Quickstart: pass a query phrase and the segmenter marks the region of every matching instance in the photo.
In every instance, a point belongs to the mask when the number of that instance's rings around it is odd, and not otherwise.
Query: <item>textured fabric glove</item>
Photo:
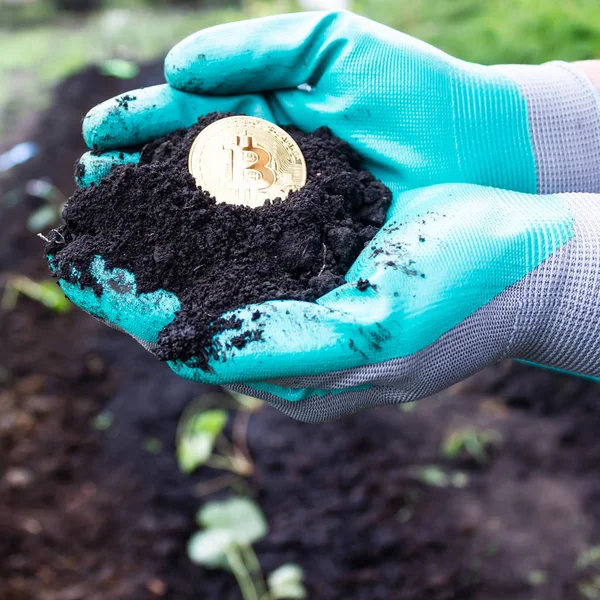
[[[239,332],[228,330],[214,338],[221,360],[210,359],[210,373],[179,361],[169,364],[179,375],[202,382],[233,385],[233,389],[266,399],[294,417],[312,421],[326,420],[370,406],[413,400],[432,394],[503,358],[514,357],[592,375],[599,375],[600,281],[600,196],[588,194],[531,195],[466,184],[443,184],[397,194],[386,223],[346,275],[348,283],[314,302],[272,301],[226,313],[242,320],[242,330],[262,330],[262,339],[237,350],[229,341]],[[97,297],[91,289],[61,281],[65,294],[84,309],[133,335],[151,349],[161,328],[172,321],[180,304],[174,294],[163,290],[137,295],[134,275],[121,269],[107,270],[100,258],[92,264],[92,272],[105,291]],[[359,279],[368,280],[370,287],[356,286]],[[262,313],[258,321],[252,318],[257,308]]]
[[[91,110],[84,122],[84,136],[90,148],[108,150],[140,144],[194,123],[199,116],[214,111],[244,113],[310,131],[325,124],[360,152],[367,168],[395,191],[446,182],[467,182],[527,192],[600,191],[600,111],[598,95],[585,75],[569,64],[557,62],[541,66],[510,66],[486,67],[457,60],[428,45],[392,29],[347,12],[301,13],[234,23],[206,29],[178,44],[168,55],[165,69],[168,85],[139,90],[108,101]],[[105,174],[115,162],[136,160],[138,156],[112,152],[102,157],[86,155],[81,183],[86,184]]]
[[[464,378],[489,363],[510,356],[589,374],[597,374],[596,332],[599,277],[600,198],[589,195],[536,196],[465,184],[485,184],[527,192],[600,191],[600,123],[597,94],[583,75],[563,62],[537,67],[483,67],[456,60],[416,40],[349,13],[304,13],[211,28],[185,40],[168,55],[166,69],[169,85],[136,91],[98,106],[85,118],[84,135],[89,145],[109,154],[84,156],[81,184],[92,183],[121,161],[137,161],[137,154],[120,155],[115,149],[142,143],[194,122],[198,116],[215,110],[245,113],[310,130],[325,124],[362,154],[368,168],[395,192],[388,222],[349,271],[346,284],[313,304],[279,300],[260,304],[261,320],[250,320],[256,306],[234,311],[248,329],[262,328],[263,339],[237,350],[227,343],[233,332],[224,332],[215,339],[227,361],[211,361],[211,374],[175,361],[170,366],[181,375],[200,381],[223,384],[266,399],[295,417],[312,421],[325,420],[369,406],[418,399]],[[134,275],[119,269],[109,271],[100,257],[89,267],[104,290],[99,298],[91,290],[61,281],[67,296],[89,312],[130,333],[151,350],[161,328],[172,321],[180,303],[169,290],[136,295]],[[372,285],[362,292],[355,284],[367,278]],[[424,189],[420,186],[459,181]]]

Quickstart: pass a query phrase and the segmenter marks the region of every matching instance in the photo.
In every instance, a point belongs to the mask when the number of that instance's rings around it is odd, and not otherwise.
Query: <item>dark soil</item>
[[[411,413],[392,406],[321,425],[300,424],[267,407],[250,418],[249,445],[257,466],[248,488],[265,511],[271,532],[256,548],[266,572],[290,560],[304,567],[310,600],[506,600],[581,600],[600,570],[597,563],[578,569],[576,560],[587,548],[600,544],[600,390],[596,384],[507,361],[416,405]],[[232,574],[201,569],[188,561],[184,545],[195,529],[194,512],[208,499],[197,488],[220,474],[207,468],[190,477],[178,472],[173,450],[176,423],[183,408],[192,400],[209,401],[216,391],[180,379],[126,335],[110,329],[76,309],[61,316],[23,297],[14,310],[0,317],[0,600],[127,600],[172,599],[241,600]],[[40,240],[25,229],[26,218],[41,202],[25,193],[24,184],[31,178],[49,178],[67,195],[72,192],[72,164],[84,149],[80,140],[80,119],[91,106],[109,96],[160,81],[160,66],[146,67],[138,80],[122,82],[89,69],[58,88],[55,109],[42,117],[36,138],[43,152],[0,181],[0,276],[4,282],[12,272],[45,279],[47,271]],[[448,433],[466,426],[496,431],[500,438],[481,464],[464,452],[454,459],[443,458],[440,448]],[[465,487],[437,487],[420,482],[417,471],[430,463],[468,475]],[[113,425],[101,432],[90,425],[100,410],[113,415]]]
[[[96,254],[106,259],[108,268],[125,268],[134,273],[140,294],[163,289],[176,293],[182,306],[174,321],[161,332],[155,352],[161,360],[195,359],[199,367],[206,368],[208,356],[218,357],[218,349],[212,345],[213,334],[224,329],[240,329],[240,320],[215,318],[228,310],[263,301],[288,299],[312,301],[346,282],[343,275],[382,225],[391,200],[391,192],[359,166],[359,158],[348,145],[323,128],[310,134],[288,129],[305,156],[308,175],[307,184],[283,201],[279,199],[256,208],[220,203],[198,188],[188,169],[188,155],[195,138],[206,126],[227,115],[213,114],[200,119],[196,126],[174,133],[144,147],[140,165],[119,167],[95,186],[75,192],[62,214],[65,222],[47,248],[58,276],[75,282],[72,265],[82,274],[80,282],[102,292],[87,268]],[[251,329],[233,337],[232,344],[238,348],[262,338],[261,314]]]

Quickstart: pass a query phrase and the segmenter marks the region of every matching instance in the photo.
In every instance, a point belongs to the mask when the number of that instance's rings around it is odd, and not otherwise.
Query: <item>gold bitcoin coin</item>
[[[265,120],[253,117],[236,116],[220,119],[207,127],[195,138],[189,154],[188,167],[198,186],[215,197],[217,201],[256,207],[262,205],[265,200],[278,198],[285,199],[289,193],[305,185],[307,173],[305,160],[299,147],[289,134],[279,127]]]

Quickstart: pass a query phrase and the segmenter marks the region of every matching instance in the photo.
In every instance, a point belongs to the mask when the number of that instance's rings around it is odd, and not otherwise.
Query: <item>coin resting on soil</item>
[[[203,129],[227,115],[212,114],[202,118],[191,128],[174,132],[143,147],[139,165],[118,166],[96,185],[76,190],[63,211],[64,224],[52,235],[46,249],[56,276],[92,288],[98,296],[103,290],[88,270],[95,256],[104,258],[107,268],[124,268],[135,275],[138,294],[164,289],[178,295],[181,307],[172,323],[163,328],[153,351],[162,360],[186,360],[201,368],[208,368],[209,357],[226,360],[228,350],[214,346],[213,336],[224,329],[239,328],[231,343],[236,347],[261,343],[263,316],[258,306],[251,331],[242,331],[240,320],[219,318],[232,309],[269,300],[291,299],[311,302],[346,282],[343,277],[368,241],[372,239],[384,222],[392,193],[369,173],[360,169],[360,159],[347,143],[334,137],[326,127],[307,134],[292,128],[284,128],[297,143],[306,160],[307,182],[300,190],[290,192],[286,200],[267,201],[258,208],[219,202],[197,186],[188,168],[188,156],[194,140]]]
[[[217,202],[226,202],[254,207],[261,206],[267,199],[286,198],[290,192],[300,189],[306,182],[306,164],[300,148],[289,134],[277,126],[263,119],[241,116],[232,116],[217,121],[203,129],[193,142],[189,155],[188,166],[198,186],[213,195]]]

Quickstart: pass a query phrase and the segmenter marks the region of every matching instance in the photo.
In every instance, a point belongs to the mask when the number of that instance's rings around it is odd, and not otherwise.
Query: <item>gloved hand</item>
[[[228,314],[242,320],[242,331],[262,329],[262,339],[237,350],[228,341],[239,332],[226,330],[214,339],[222,359],[210,361],[210,373],[181,362],[169,363],[178,374],[200,382],[231,385],[234,390],[261,397],[295,417],[309,421],[327,420],[366,407],[418,399],[440,390],[507,356],[592,375],[600,375],[600,195],[580,194],[531,195],[465,184],[447,184],[403,192],[394,199],[388,220],[346,275],[347,283],[313,303],[274,301],[249,306]],[[134,275],[119,269],[107,270],[99,258],[91,269],[104,290],[100,297],[78,285],[60,282],[67,296],[89,312],[128,332],[151,348],[161,328],[173,319],[179,303],[173,293],[162,290],[149,294],[136,295]],[[358,279],[368,280],[371,286],[361,291]],[[262,316],[253,321],[257,308]]]
[[[349,13],[305,13],[211,28],[183,41],[167,57],[166,75],[170,85],[141,90],[105,103],[90,112],[83,125],[87,144],[109,154],[83,157],[80,183],[92,183],[121,161],[137,161],[137,154],[119,154],[118,148],[142,143],[193,123],[198,116],[215,110],[245,113],[310,130],[325,124],[362,154],[366,166],[395,192],[388,222],[345,277],[349,283],[312,304],[287,301],[260,304],[261,320],[252,323],[253,306],[235,312],[247,328],[263,328],[263,339],[238,350],[227,345],[232,333],[223,332],[217,340],[228,360],[211,362],[212,374],[175,362],[170,365],[178,374],[200,381],[224,384],[266,399],[299,419],[318,421],[377,404],[413,400],[434,392],[507,355],[591,374],[597,369],[595,297],[598,291],[598,198],[591,196],[533,196],[461,184],[415,189],[440,182],[482,183],[530,192],[600,191],[600,120],[596,92],[576,69],[562,62],[540,67],[483,67],[458,61],[420,42]],[[109,271],[99,257],[90,267],[104,291],[100,297],[76,285],[60,282],[67,295],[84,309],[133,335],[151,350],[161,328],[172,321],[180,303],[169,290],[137,295],[134,275],[119,269]],[[360,277],[374,285],[361,292],[355,285]],[[248,386],[245,381],[272,380]]]
[[[167,85],[134,91],[103,103],[89,113],[84,122],[84,137],[90,148],[110,152],[105,156],[84,155],[79,180],[84,186],[106,174],[115,163],[137,161],[135,153],[122,155],[114,149],[141,144],[194,123],[200,115],[215,111],[242,113],[311,131],[324,124],[361,154],[365,166],[395,192],[445,182],[467,182],[535,193],[571,191],[600,192],[600,110],[598,96],[587,77],[575,66],[559,62],[538,66],[512,66],[487,67],[459,61],[418,40],[348,12],[293,14],[228,24],[204,30],[178,44],[166,58]]]

